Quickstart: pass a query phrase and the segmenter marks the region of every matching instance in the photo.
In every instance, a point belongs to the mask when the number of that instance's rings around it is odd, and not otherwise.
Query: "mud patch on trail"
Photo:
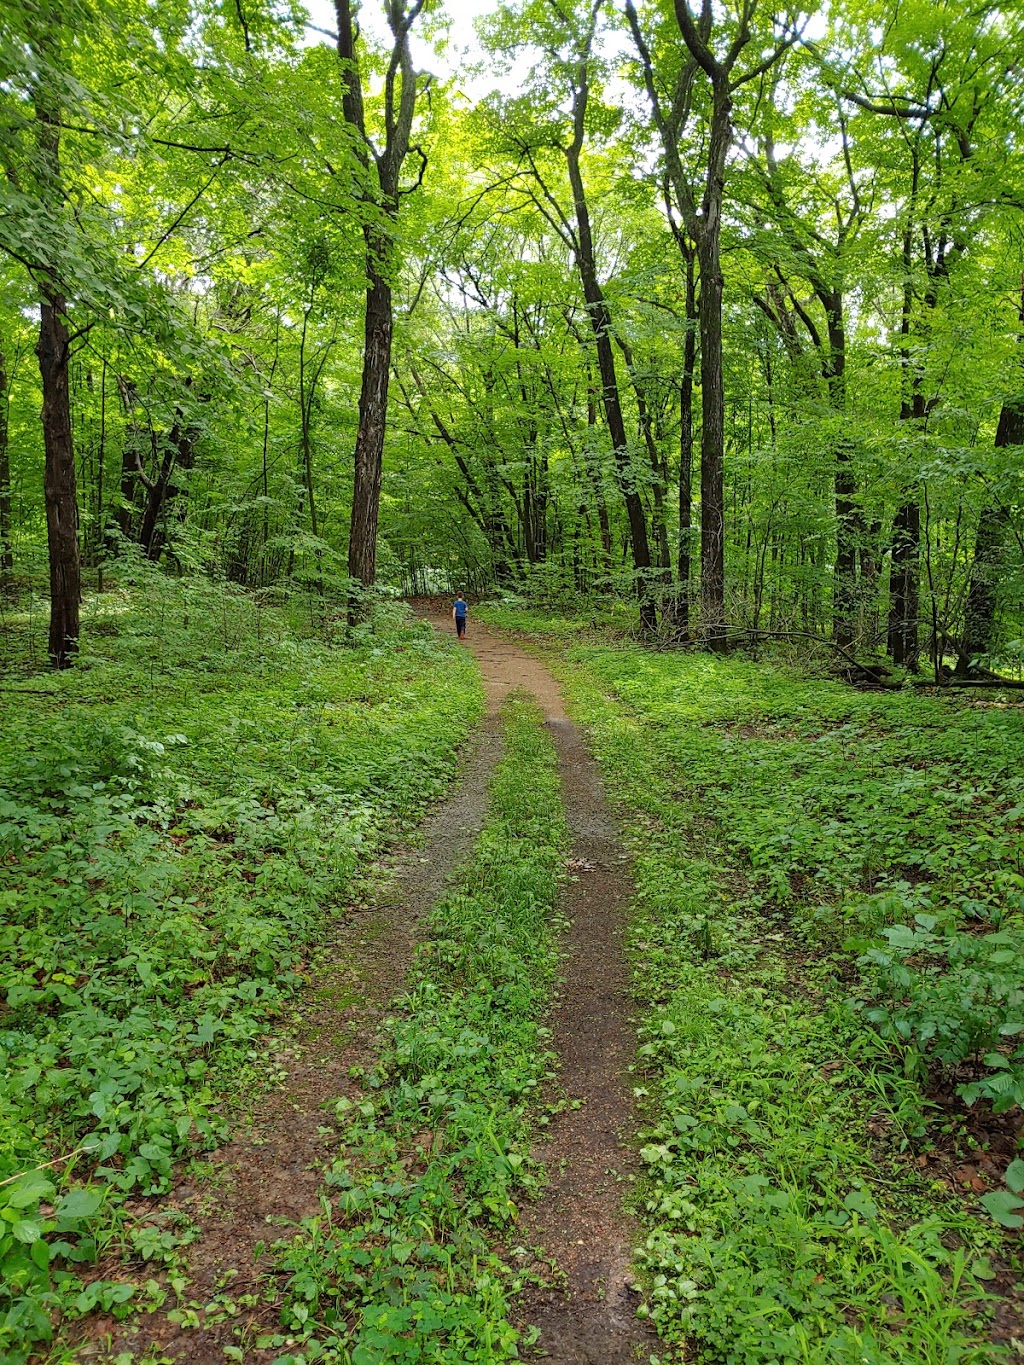
[[[138,1202],[132,1210],[140,1222],[168,1228],[190,1220],[200,1232],[186,1254],[188,1326],[167,1316],[175,1306],[173,1294],[162,1309],[120,1322],[98,1314],[84,1324],[89,1339],[78,1341],[77,1360],[112,1360],[124,1351],[194,1365],[224,1365],[226,1348],[243,1347],[246,1362],[271,1361],[280,1351],[255,1349],[255,1338],[280,1330],[273,1285],[259,1259],[260,1248],[288,1234],[287,1225],[318,1214],[322,1173],[338,1147],[330,1103],[351,1091],[350,1067],[370,1067],[376,1059],[378,1030],[391,1000],[402,990],[423,920],[473,846],[485,821],[489,781],[502,749],[500,721],[492,713],[468,744],[462,775],[450,796],[420,824],[416,840],[384,860],[385,881],[365,905],[352,907],[325,950],[317,982],[295,1003],[300,1020],[293,1034],[282,1037],[274,1060],[283,1072],[279,1085],[259,1098],[237,1128],[235,1138],[204,1161],[202,1179],[186,1179],[164,1199]],[[167,1275],[139,1265],[134,1278],[167,1282]],[[101,1275],[124,1279],[124,1264],[101,1267]]]

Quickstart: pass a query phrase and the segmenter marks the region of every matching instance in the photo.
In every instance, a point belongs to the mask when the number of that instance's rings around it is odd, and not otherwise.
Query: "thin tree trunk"
[[[891,542],[890,601],[888,628],[888,649],[895,664],[915,670],[919,651],[918,634],[918,566],[920,546],[920,512],[918,487],[916,483],[906,491],[894,517]],[[911,226],[904,227],[902,246],[902,260],[904,276],[900,337],[903,395],[901,400],[900,421],[913,423],[919,431],[926,415],[919,375],[913,367],[910,342],[913,304],[913,240]],[[916,162],[914,187],[916,192]]]
[[[97,540],[97,591],[102,593],[104,589],[104,563],[107,547],[107,537],[104,510],[106,447],[106,386],[107,360],[103,359],[101,371],[101,411],[98,453],[96,510]]]
[[[4,352],[0,349],[0,593],[10,595],[13,588],[13,516],[9,453],[9,417],[10,387]]]
[[[651,558],[643,504],[636,484],[622,410],[613,349],[611,316],[598,279],[590,215],[580,165],[589,90],[590,43],[593,37],[594,9],[588,36],[577,63],[577,82],[574,94],[574,137],[572,143],[564,148],[576,222],[576,261],[595,345],[602,388],[602,399],[619,483],[626,509],[641,628],[652,633],[657,627],[656,607],[652,597],[650,580]]]
[[[680,392],[680,460],[679,483],[677,589],[674,617],[676,632],[681,638],[688,638],[690,630],[690,587],[692,552],[693,406],[693,393],[698,323],[695,282],[695,253],[691,248],[686,256],[686,313],[687,329],[684,345],[683,370]]]
[[[700,590],[702,622],[709,646],[719,651],[725,647],[724,426],[724,389],[722,339],[722,305],[723,283],[720,264],[718,232],[705,228],[698,246],[700,265],[700,293],[699,306],[701,349],[702,428],[701,447],[701,575]]]
[[[857,489],[852,465],[853,443],[841,432],[835,446],[834,493],[836,528],[836,552],[834,573],[833,632],[836,643],[846,649],[853,643],[856,600],[856,565],[861,526],[856,498]],[[827,293],[819,287],[818,292],[828,319],[828,354],[825,364],[825,378],[832,410],[837,418],[844,419],[846,408],[846,342],[843,297],[838,291]]]

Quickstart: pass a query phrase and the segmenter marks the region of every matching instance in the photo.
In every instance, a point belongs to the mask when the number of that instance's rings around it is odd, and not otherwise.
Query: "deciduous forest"
[[[993,1362],[1024,1356],[1024,487],[1024,12],[1017,0],[508,0],[2,0],[0,51],[0,1358],[11,1365],[376,1362],[779,1363]],[[468,637],[454,634],[455,595],[469,599]]]

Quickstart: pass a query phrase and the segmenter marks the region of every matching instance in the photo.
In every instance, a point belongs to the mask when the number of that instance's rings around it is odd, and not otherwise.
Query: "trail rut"
[[[493,707],[468,746],[461,775],[450,795],[420,824],[418,840],[384,860],[388,874],[368,904],[353,908],[337,926],[317,984],[297,1005],[301,1018],[293,1037],[283,1037],[276,1063],[284,1073],[280,1084],[259,1098],[236,1126],[235,1138],[212,1154],[202,1179],[187,1179],[154,1209],[152,1201],[139,1200],[132,1212],[159,1227],[174,1226],[175,1218],[189,1217],[201,1232],[187,1252],[188,1299],[201,1306],[199,1326],[184,1328],[162,1310],[121,1322],[100,1314],[88,1320],[89,1339],[77,1346],[76,1356],[83,1361],[115,1359],[121,1352],[147,1353],[188,1365],[224,1365],[224,1347],[237,1345],[240,1324],[255,1334],[277,1331],[276,1307],[261,1303],[234,1315],[213,1301],[221,1289],[236,1299],[259,1288],[258,1247],[287,1234],[282,1225],[317,1214],[322,1172],[338,1142],[325,1107],[350,1090],[349,1068],[373,1062],[377,1030],[391,999],[402,990],[422,920],[444,890],[445,883],[472,849],[485,818],[489,780],[501,753],[501,726]],[[260,1352],[250,1345],[245,1348],[246,1362],[270,1361],[278,1351]]]
[[[566,717],[560,686],[539,660],[470,619],[466,643],[479,661],[492,706],[515,688],[534,694],[556,747],[572,846],[570,867],[576,870],[565,900],[570,923],[562,983],[552,1016],[553,1046],[560,1058],[559,1087],[580,1106],[557,1114],[536,1153],[549,1170],[549,1185],[541,1199],[523,1209],[516,1236],[521,1243],[543,1246],[565,1276],[561,1287],[532,1291],[522,1305],[523,1320],[542,1329],[537,1354],[558,1365],[627,1365],[645,1358],[658,1342],[651,1329],[634,1316],[639,1300],[632,1289],[631,1250],[637,1229],[621,1207],[629,1178],[636,1173],[637,1157],[627,1138],[634,1127],[628,1068],[637,1044],[630,1022],[629,974],[624,950],[625,914],[634,889],[598,768],[577,728]],[[434,611],[427,616],[439,630],[452,629],[446,617]]]

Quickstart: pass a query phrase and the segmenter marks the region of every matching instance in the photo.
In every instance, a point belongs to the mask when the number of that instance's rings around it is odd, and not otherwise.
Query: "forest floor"
[[[174,1289],[154,1312],[120,1320],[95,1313],[74,1352],[76,1360],[187,1362],[192,1365],[222,1365],[223,1360],[271,1361],[279,1352],[255,1343],[275,1328],[280,1310],[262,1257],[275,1236],[320,1212],[323,1173],[331,1152],[346,1143],[342,1123],[332,1118],[332,1101],[358,1091],[352,1080],[373,1067],[389,1005],[402,991],[425,917],[468,856],[487,816],[489,783],[502,752],[501,704],[514,692],[534,698],[554,745],[571,842],[564,910],[568,923],[560,983],[550,1024],[558,1071],[547,1098],[555,1114],[534,1154],[550,1180],[539,1199],[525,1206],[514,1236],[555,1273],[536,1277],[515,1311],[519,1328],[540,1327],[537,1355],[567,1365],[630,1365],[657,1343],[651,1326],[638,1320],[630,1253],[638,1232],[623,1208],[624,1194],[637,1174],[637,1154],[623,1137],[636,1129],[627,1071],[637,1044],[630,1018],[629,975],[624,949],[625,913],[634,890],[596,764],[565,713],[560,686],[540,661],[473,621],[466,646],[476,657],[486,688],[486,718],[470,739],[454,792],[421,824],[416,837],[373,871],[365,902],[352,906],[319,956],[315,986],[299,999],[292,1031],[280,1041],[275,1084],[235,1118],[233,1138],[159,1204],[139,1199],[137,1212],[157,1228],[189,1227],[191,1240],[173,1265],[155,1273],[156,1295]],[[416,613],[443,632],[453,627],[436,603],[420,602]],[[116,1274],[113,1257],[101,1274]]]

